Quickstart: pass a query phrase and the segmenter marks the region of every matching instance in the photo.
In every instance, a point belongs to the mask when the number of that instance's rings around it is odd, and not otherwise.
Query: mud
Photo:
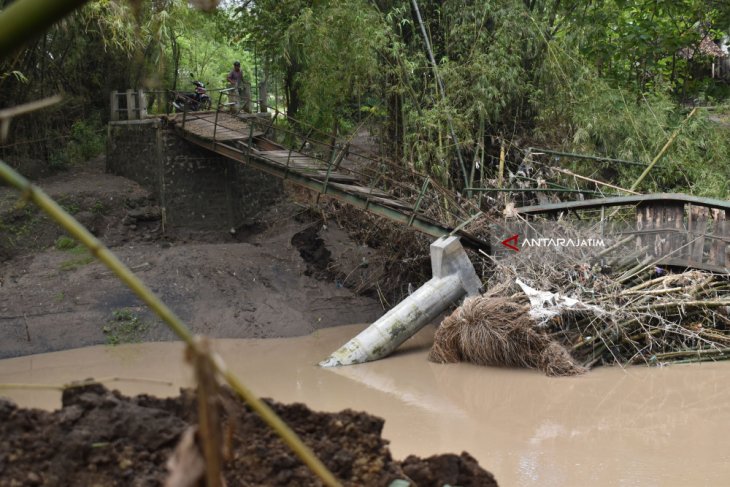
[[[166,463],[184,432],[197,421],[194,391],[187,390],[176,398],[160,399],[145,395],[129,398],[96,384],[66,389],[63,394],[62,409],[50,413],[37,410],[18,409],[10,402],[0,400],[0,486],[31,485],[63,486],[67,485],[144,486],[162,485],[168,475]],[[344,486],[387,486],[395,479],[410,480],[412,486],[440,487],[444,484],[481,487],[497,486],[493,476],[482,469],[470,455],[440,455],[425,459],[410,456],[403,462],[394,461],[388,448],[388,442],[382,438],[383,420],[367,414],[348,410],[331,414],[314,412],[302,404],[285,405],[268,401],[272,408],[318,456]],[[223,473],[228,485],[295,486],[317,486],[322,484],[252,411],[227,390],[223,390],[222,424],[226,432],[228,457],[224,465]]]
[[[540,371],[478,366],[470,364],[436,364],[426,361],[435,330],[429,326],[402,346],[392,357],[371,363],[332,369],[320,369],[316,364],[364,328],[364,324],[323,329],[305,337],[214,341],[214,346],[233,371],[257,394],[286,403],[300,402],[317,411],[336,412],[349,408],[385,418],[383,434],[395,459],[403,460],[412,454],[422,457],[467,451],[495,476],[501,485],[535,487],[642,485],[655,486],[726,485],[730,470],[724,439],[730,435],[730,388],[730,362],[707,363],[656,368],[602,368],[579,377],[547,378]],[[14,383],[59,385],[90,376],[108,379],[107,385],[130,395],[145,393],[174,398],[180,388],[193,386],[190,369],[183,361],[183,348],[177,341],[114,346],[103,346],[0,360],[0,384]],[[60,408],[60,392],[48,389],[8,389],[0,386],[0,396],[7,396],[24,407]]]
[[[216,337],[281,337],[307,334],[325,327],[375,320],[384,310],[377,300],[363,296],[340,276],[357,275],[364,250],[336,228],[327,229],[300,206],[283,198],[280,204],[262,210],[260,219],[230,233],[228,228],[216,232],[179,228],[162,231],[159,207],[152,197],[134,182],[104,173],[103,158],[37,183],[61,203],[105,243],[198,333]],[[17,194],[7,188],[0,188],[0,335],[0,358],[59,350],[96,344],[169,340],[173,336],[114,276],[80,247],[58,245],[64,233],[33,206],[16,207]],[[114,317],[120,314],[131,318],[118,327]],[[329,272],[330,265],[336,265],[336,271]]]

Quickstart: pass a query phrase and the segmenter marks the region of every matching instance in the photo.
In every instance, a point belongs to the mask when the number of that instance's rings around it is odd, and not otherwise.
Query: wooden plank
[[[299,164],[307,164],[318,167],[322,167],[326,168],[327,164],[322,161],[308,157],[304,156],[294,157],[294,154],[290,159],[286,156],[272,156],[267,153],[269,152],[259,152],[258,154],[263,158],[270,160],[273,160],[277,162],[283,161],[285,164],[289,160],[290,164],[294,163]]]
[[[691,240],[689,260],[698,264],[703,262],[705,235],[707,227],[707,217],[709,212],[708,208],[701,206],[691,205],[690,212],[692,216],[691,221],[691,225],[689,229],[689,233]]]
[[[287,158],[290,154],[288,150],[269,150],[265,151],[262,151],[263,155],[270,157],[282,157]],[[297,157],[308,158],[312,157],[300,153],[296,151],[291,151],[291,157],[293,158]]]
[[[131,120],[136,119],[134,108],[135,106],[135,102],[134,91],[129,88],[126,92],[126,104],[127,120]]]
[[[652,210],[653,228],[661,231],[654,234],[653,247],[651,254],[655,257],[661,257],[666,255],[664,243],[665,243],[665,236],[661,230],[664,230],[665,216],[665,207],[662,205],[651,204]]]
[[[139,119],[143,119],[147,117],[147,103],[146,96],[143,90],[139,89],[137,93],[137,107]]]
[[[655,250],[655,243],[657,239],[655,223],[654,210],[654,206],[650,203],[646,203],[638,206],[636,211],[637,221],[637,232],[639,232],[639,237],[637,240],[638,247],[647,247],[647,252],[651,255],[656,255]]]
[[[337,186],[343,190],[360,194],[369,195],[375,195],[384,197],[391,198],[391,195],[383,191],[376,188],[372,188],[355,185],[347,185],[341,184]]]
[[[713,265],[722,266],[726,266],[727,243],[724,238],[730,237],[730,226],[727,221],[726,216],[726,211],[720,210],[713,210],[713,228],[712,235],[720,238],[714,240],[710,247],[708,262]]]
[[[119,100],[117,91],[111,91],[111,108],[110,117],[112,121],[119,121]]]
[[[352,183],[357,182],[357,178],[351,176],[338,173],[330,173],[329,177],[329,181],[333,182]],[[313,179],[324,181],[327,176],[327,172],[320,172],[322,171],[312,174]]]
[[[673,221],[674,225],[670,227],[675,233],[671,238],[673,251],[672,256],[676,258],[686,258],[687,254],[688,254],[687,249],[684,245],[686,238],[682,233],[685,233],[685,224],[684,217],[685,207],[684,203],[675,203],[673,206],[674,210]]]
[[[699,197],[678,193],[657,193],[653,194],[602,198],[588,200],[564,202],[546,205],[532,206],[516,208],[515,211],[520,214],[539,214],[572,210],[596,208],[614,206],[620,206],[637,205],[652,201],[663,201],[661,202],[674,201],[695,204],[712,208],[730,210],[730,201],[710,198]]]
[[[645,211],[645,207],[639,205],[635,210],[635,227],[638,234],[637,238],[635,239],[637,247],[641,247],[645,245],[644,238],[641,234],[645,229],[646,223]]]
[[[658,256],[665,256],[680,257],[682,252],[683,243],[681,238],[678,238],[678,233],[681,229],[683,225],[684,204],[677,202],[666,202],[661,205],[660,213],[661,243],[661,248]]]
[[[721,266],[708,263],[698,262],[693,260],[676,258],[666,258],[658,260],[658,264],[686,268],[694,268],[722,274],[727,274],[730,270],[727,266]]]
[[[384,205],[409,211],[413,211],[413,206],[407,204],[400,201],[391,199],[378,197],[371,197],[370,200]]]

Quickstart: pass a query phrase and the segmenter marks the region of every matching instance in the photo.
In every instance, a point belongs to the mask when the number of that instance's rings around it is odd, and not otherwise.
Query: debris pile
[[[599,365],[660,364],[683,362],[695,362],[730,358],[730,276],[697,270],[675,272],[646,257],[633,239],[625,240],[612,248],[613,254],[603,251],[593,255],[580,248],[549,248],[525,249],[493,260],[492,271],[487,280],[487,294],[468,300],[442,323],[436,335],[430,359],[439,362],[469,361],[479,364],[519,366],[539,369],[550,375],[570,375]]]

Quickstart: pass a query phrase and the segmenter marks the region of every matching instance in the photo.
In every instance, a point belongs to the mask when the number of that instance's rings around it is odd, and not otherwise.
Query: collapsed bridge
[[[164,195],[174,193],[176,185],[189,186],[191,181],[182,181],[183,173],[194,180],[211,175],[194,173],[191,163],[204,173],[215,172],[213,154],[218,156],[219,170],[226,172],[220,182],[225,186],[229,203],[249,193],[259,194],[261,200],[267,201],[275,191],[270,181],[262,187],[258,184],[250,184],[251,179],[261,182],[261,176],[252,176],[250,169],[305,188],[317,194],[334,198],[355,207],[414,229],[435,238],[457,234],[465,246],[475,249],[489,250],[489,243],[464,231],[463,227],[481,214],[475,205],[463,205],[460,196],[440,186],[430,178],[368,154],[359,154],[352,150],[349,142],[341,145],[321,141],[322,137],[313,137],[313,128],[304,136],[277,124],[278,117],[284,115],[275,109],[273,117],[269,114],[232,113],[219,109],[215,111],[186,111],[157,117],[149,116],[141,110],[128,116],[128,120],[110,122],[110,141],[108,167],[110,171],[136,180],[159,194],[168,214],[176,211]],[[141,169],[123,158],[141,151],[149,158]],[[215,186],[197,180],[199,188],[210,196],[216,192]],[[181,198],[172,196],[176,203],[188,206]],[[236,214],[234,210],[230,225],[235,227]],[[201,213],[205,208],[197,207],[191,213]],[[129,131],[138,131],[140,136],[130,136]],[[246,171],[246,177],[234,176],[242,171]]]

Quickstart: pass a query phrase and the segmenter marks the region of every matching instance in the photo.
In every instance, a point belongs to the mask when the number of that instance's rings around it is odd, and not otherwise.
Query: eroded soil
[[[226,338],[282,337],[308,334],[323,327],[372,321],[384,311],[378,300],[359,295],[340,276],[368,275],[367,261],[373,249],[353,243],[342,229],[316,221],[303,207],[282,196],[281,204],[261,209],[260,218],[230,234],[227,228],[217,232],[162,228],[159,208],[153,197],[133,181],[105,173],[102,158],[82,167],[36,182],[106,244],[162,298],[197,333]],[[59,350],[95,344],[172,339],[172,334],[147,311],[139,300],[82,248],[64,240],[64,232],[33,206],[17,207],[17,194],[4,186],[0,191],[0,335],[0,358]]]
[[[0,401],[0,486],[42,485],[53,486],[79,485],[130,486],[161,486],[168,475],[167,462],[184,432],[196,422],[195,395],[188,389],[176,398],[160,399],[144,395],[128,398],[97,384],[68,389],[63,393],[63,409],[52,412],[16,408],[10,401]],[[387,440],[382,438],[383,419],[349,409],[338,413],[320,413],[312,411],[302,404],[285,405],[268,401],[272,407],[293,429],[345,486],[387,486],[395,479],[409,480],[411,486],[438,487],[445,485],[484,487],[496,486],[493,476],[481,468],[470,455],[440,455],[423,459],[411,455],[402,462],[392,459]],[[258,417],[230,393],[223,390],[222,422],[229,454],[224,466],[224,475],[229,486],[318,486],[322,484],[292,453]]]

